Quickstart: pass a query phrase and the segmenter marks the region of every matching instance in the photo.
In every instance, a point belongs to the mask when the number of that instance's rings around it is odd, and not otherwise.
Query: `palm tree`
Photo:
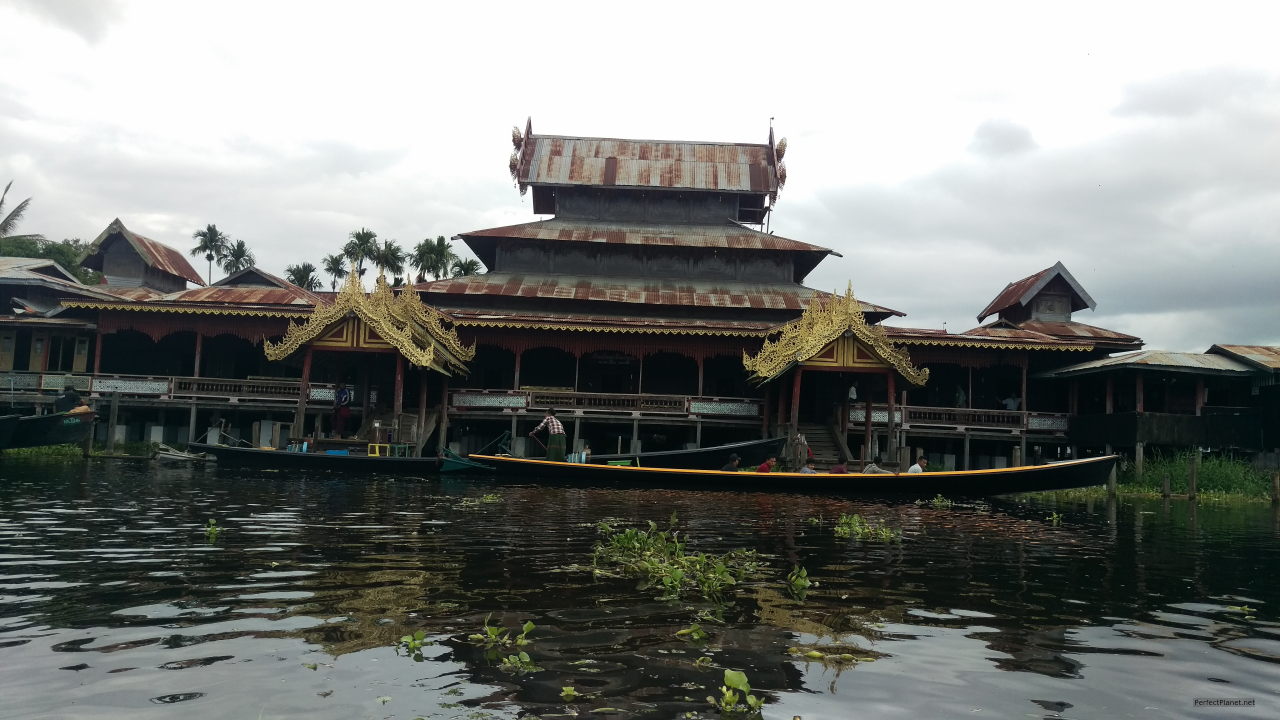
[[[221,264],[230,243],[230,238],[220,231],[215,224],[209,224],[205,229],[194,232],[192,238],[199,241],[198,245],[189,252],[192,256],[204,255],[208,263],[208,273],[207,282],[212,283],[212,264],[215,259]]]
[[[0,233],[0,240],[37,242],[45,240],[44,235],[36,234],[18,235],[12,234],[22,219],[32,198],[26,199],[16,205],[7,215],[3,215],[5,199],[12,184],[11,180],[0,194]]]
[[[322,265],[325,273],[331,276],[331,290],[336,292],[336,286],[338,281],[346,277],[348,273],[348,258],[342,254],[333,254],[322,258]]]
[[[451,243],[442,236],[438,236],[434,241],[427,239],[420,241],[415,247],[409,263],[418,270],[418,282],[425,282],[425,274],[430,273],[437,280],[448,275],[452,264],[457,257],[452,250]]]
[[[228,245],[221,261],[221,268],[229,275],[247,268],[254,267],[256,263],[253,253],[247,247],[246,243],[242,240],[238,240]]]
[[[365,260],[374,260],[379,248],[376,241],[377,233],[364,227],[350,233],[350,241],[344,246],[343,254],[351,261],[356,263],[358,275],[362,277],[365,271],[364,264]]]
[[[460,277],[480,274],[482,267],[478,260],[471,258],[463,259],[459,258],[453,262],[451,268],[453,277]]]
[[[403,275],[407,254],[394,240],[386,240],[375,251],[372,260],[379,268],[393,276]]]
[[[322,284],[316,273],[317,269],[314,265],[308,262],[304,262],[296,265],[290,265],[286,267],[285,277],[291,283],[307,291],[316,291],[321,289]]]

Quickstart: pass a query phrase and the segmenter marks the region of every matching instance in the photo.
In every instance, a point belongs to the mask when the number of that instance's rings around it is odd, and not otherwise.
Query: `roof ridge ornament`
[[[743,352],[743,365],[754,383],[763,384],[775,379],[794,365],[812,359],[828,345],[848,332],[866,346],[881,360],[898,372],[909,382],[918,386],[924,385],[929,377],[929,370],[915,368],[906,352],[893,346],[889,341],[884,327],[868,325],[850,280],[845,293],[836,292],[829,295],[814,295],[799,318],[784,325],[776,339],[766,341],[755,355]]]
[[[284,359],[320,336],[334,324],[352,316],[359,318],[372,328],[384,341],[396,348],[412,365],[435,369],[445,374],[467,369],[465,363],[474,358],[475,348],[462,345],[453,328],[445,328],[440,318],[422,323],[416,321],[417,317],[429,318],[431,313],[443,314],[425,307],[415,290],[398,299],[381,270],[375,280],[373,292],[366,294],[354,265],[344,285],[329,305],[318,305],[303,323],[291,323],[285,335],[277,344],[264,340],[264,352],[269,361]],[[422,310],[413,310],[415,303]]]

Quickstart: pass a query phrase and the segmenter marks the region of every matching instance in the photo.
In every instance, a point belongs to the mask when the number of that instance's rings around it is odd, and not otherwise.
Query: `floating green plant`
[[[833,645],[823,646],[814,645],[802,647],[790,647],[787,651],[789,655],[809,661],[814,661],[829,665],[841,666],[874,661],[878,658],[869,655],[868,651],[852,646],[837,646]]]
[[[759,570],[760,564],[754,551],[736,550],[718,555],[688,552],[684,541],[677,530],[658,531],[656,523],[650,521],[647,530],[632,528],[618,530],[606,523],[599,523],[598,530],[605,538],[594,547],[593,564],[598,570],[603,565],[613,566],[627,576],[643,578],[651,584],[663,588],[661,599],[679,599],[687,589],[697,589],[704,598],[713,602],[721,601],[728,589]]]
[[[876,539],[888,541],[900,540],[901,532],[876,521],[869,521],[857,514],[842,514],[835,526],[834,532],[837,537],[863,539]]]
[[[807,570],[801,566],[796,565],[786,576],[787,589],[790,595],[799,600],[803,600],[808,589],[815,584],[808,577]]]
[[[491,614],[486,616],[481,632],[469,635],[468,640],[488,648],[516,646],[523,646],[533,642],[526,637],[537,626],[531,621],[526,621],[523,625],[520,633],[512,637],[512,630],[500,626],[490,625]]]
[[[1051,525],[1056,527],[1061,525],[1063,517],[1061,513],[1057,512],[1051,512],[1049,516],[1046,519],[1050,521]]]
[[[216,542],[222,529],[222,528],[218,526],[215,519],[209,518],[204,529],[207,541],[210,543]]]
[[[520,674],[538,671],[542,669],[534,663],[526,652],[520,651],[519,653],[510,655],[502,659],[500,665],[500,669],[509,672]]]
[[[402,636],[399,640],[397,647],[397,655],[402,650],[407,657],[411,657],[416,662],[422,662],[423,658],[422,649],[427,646],[434,645],[433,641],[426,640],[426,634],[423,630],[419,630],[411,634]]]
[[[582,694],[576,692],[575,688],[572,686],[563,686],[560,695],[561,698],[567,702],[571,702],[583,696]]]
[[[707,697],[708,702],[723,716],[750,718],[760,718],[764,701],[751,694],[751,688],[744,672],[726,669],[724,673],[724,684],[720,688],[721,694],[719,698],[712,696]]]
[[[939,493],[933,499],[929,501],[929,504],[936,509],[949,509],[953,507],[954,502],[948,499]]]
[[[693,623],[687,627],[676,632],[676,636],[688,640],[696,642],[702,642],[708,638],[708,634],[697,623]]]

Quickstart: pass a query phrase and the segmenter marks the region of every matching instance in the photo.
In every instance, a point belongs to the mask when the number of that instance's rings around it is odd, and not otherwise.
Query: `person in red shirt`
[[[771,472],[777,461],[776,457],[771,456],[756,468],[758,473],[767,473]]]

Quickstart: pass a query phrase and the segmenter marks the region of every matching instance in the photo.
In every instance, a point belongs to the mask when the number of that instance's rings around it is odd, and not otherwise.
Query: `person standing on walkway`
[[[346,387],[344,383],[338,383],[334,392],[334,401],[332,417],[332,428],[334,437],[340,439],[345,436],[350,413],[351,392]]]
[[[566,434],[563,424],[556,417],[556,412],[555,408],[549,408],[541,423],[529,433],[529,437],[534,437],[536,433],[545,428],[548,433],[548,439],[546,447],[546,460],[556,462],[565,462]]]

